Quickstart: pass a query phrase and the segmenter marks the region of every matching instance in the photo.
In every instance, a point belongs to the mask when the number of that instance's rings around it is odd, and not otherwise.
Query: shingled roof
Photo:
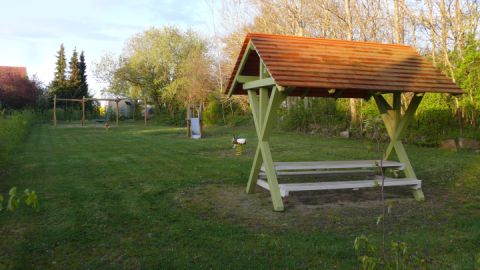
[[[258,76],[260,68],[260,58],[264,63],[267,70],[277,85],[290,89],[289,96],[350,97],[366,98],[374,93],[409,92],[423,93],[428,92],[459,94],[464,93],[461,89],[410,46],[400,45],[326,39],[253,33],[249,33],[246,37],[229,81],[225,94],[247,94],[236,76]]]
[[[27,71],[26,67],[22,67],[6,66],[0,66],[0,77],[5,77],[3,78],[9,77],[13,78],[15,77],[19,78],[23,78],[27,77]]]

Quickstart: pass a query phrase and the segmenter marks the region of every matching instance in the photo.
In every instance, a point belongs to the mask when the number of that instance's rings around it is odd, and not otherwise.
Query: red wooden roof
[[[14,77],[25,78],[27,75],[27,71],[26,67],[22,67],[6,66],[0,66],[0,77]]]
[[[335,93],[331,89],[341,90],[341,97],[354,97],[363,98],[378,92],[432,92],[458,94],[464,93],[461,89],[410,46],[316,38],[249,33],[246,37],[228,84],[226,95],[232,89],[231,94],[247,94],[242,88],[242,84],[236,82],[236,76],[243,57],[251,42],[254,49],[249,55],[242,69],[238,75],[258,76],[261,57],[276,84],[291,89],[289,95],[335,97]]]

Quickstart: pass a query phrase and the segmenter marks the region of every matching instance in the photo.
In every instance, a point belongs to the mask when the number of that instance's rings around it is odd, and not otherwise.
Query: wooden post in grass
[[[417,178],[401,140],[402,140],[405,134],[408,124],[413,120],[415,112],[417,109],[423,97],[423,93],[415,94],[408,105],[407,109],[403,116],[401,113],[401,93],[393,93],[393,105],[389,104],[382,95],[374,95],[374,99],[380,112],[388,134],[390,138],[390,142],[385,153],[384,160],[389,159],[393,152],[395,152],[400,162],[404,164],[404,172],[407,178],[416,179]],[[421,188],[413,189],[413,194],[416,200],[421,201],[425,199]]]
[[[187,136],[190,137],[191,135],[191,107],[189,106],[187,106],[186,116],[187,128]]]
[[[119,124],[119,100],[117,99],[115,100],[116,104],[116,126],[120,125]]]
[[[81,121],[83,127],[85,124],[85,96],[83,96],[82,99],[82,119]]]
[[[202,103],[200,103],[199,108],[198,114],[200,129],[200,135],[202,139],[203,137],[203,115],[202,111],[203,113],[203,108]]]
[[[147,126],[147,105],[146,98],[144,98],[144,118],[145,126]]]
[[[57,123],[56,110],[56,105],[57,97],[58,96],[54,95],[54,99],[53,112],[53,124],[56,128]]]
[[[133,107],[133,113],[132,115],[133,119],[134,124],[135,122],[136,107],[137,100],[133,101],[132,99]]]
[[[269,141],[270,136],[274,121],[276,118],[276,111],[282,101],[286,99],[286,94],[283,88],[279,86],[267,87],[263,85],[263,81],[271,79],[262,60],[260,62],[260,79],[251,84],[252,88],[249,88],[248,83],[244,84],[244,89],[248,90],[248,94],[256,131],[258,139],[258,143],[246,190],[247,193],[253,193],[255,186],[256,186],[260,170],[263,163],[268,182],[271,197],[273,205],[275,211],[283,211],[284,207],[282,199],[280,194],[280,190],[273,160],[271,153]],[[258,81],[262,84],[257,85]]]

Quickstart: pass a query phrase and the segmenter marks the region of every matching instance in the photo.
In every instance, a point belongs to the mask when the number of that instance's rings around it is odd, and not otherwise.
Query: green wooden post
[[[285,94],[279,91],[277,87],[274,86],[268,99],[268,89],[260,89],[260,98],[256,95],[255,91],[249,90],[250,103],[254,117],[254,122],[257,130],[258,144],[247,185],[246,193],[251,193],[254,191],[260,169],[262,162],[264,167],[268,182],[274,210],[277,211],[284,211],[284,206],[281,196],[275,169],[269,143],[271,132],[276,115],[276,110],[280,104],[285,98]],[[259,102],[258,99],[265,99]],[[259,115],[261,111],[264,115]]]
[[[247,184],[246,193],[249,194],[253,193],[255,189],[261,165],[263,160],[261,154],[260,143],[258,143],[255,154],[254,159],[250,173],[248,182]],[[259,109],[259,98],[254,90],[249,90],[248,93],[251,108],[257,135],[258,138],[261,133],[261,128]]]
[[[416,111],[424,95],[415,95],[412,99],[404,115],[401,115],[401,98],[400,93],[393,93],[393,106],[390,106],[386,100],[380,95],[375,95],[374,98],[383,120],[390,138],[390,142],[385,153],[384,159],[389,159],[394,150],[400,162],[404,164],[404,171],[407,178],[417,179],[417,178],[401,140],[405,134],[406,128],[413,118]],[[420,201],[424,201],[424,195],[421,189],[414,189],[413,194],[416,200]]]
[[[267,109],[265,112],[264,120],[262,123],[262,132],[259,138],[259,142],[262,154],[263,163],[269,186],[273,207],[275,211],[283,211],[284,207],[277,178],[272,156],[271,154],[269,142],[270,137],[274,121],[276,117],[276,111],[279,105],[285,98],[284,93],[280,92],[277,87],[273,87]]]
[[[260,137],[262,124],[264,119],[266,110],[268,105],[268,89],[264,88],[259,88],[259,95],[256,94],[256,90],[252,89],[248,90],[248,94],[255,125],[257,136]],[[255,189],[263,159],[262,160],[261,151],[260,138],[255,154],[246,189],[246,193],[249,194],[253,193]],[[268,76],[268,74],[265,74],[265,66],[262,60],[259,67],[260,71],[259,77],[256,77],[261,79]]]
[[[273,85],[274,81],[271,77],[263,61],[260,60],[259,75],[259,80],[252,80],[255,78],[241,78],[248,82],[243,83],[243,89],[247,90],[252,111],[257,135],[258,139],[258,143],[250,173],[246,189],[246,193],[254,193],[262,163],[264,168],[268,183],[274,211],[283,211],[284,207],[281,195],[275,168],[270,148],[269,140],[274,121],[276,117],[276,111],[282,101],[286,98],[286,94],[283,88]],[[268,89],[272,87],[270,92]]]

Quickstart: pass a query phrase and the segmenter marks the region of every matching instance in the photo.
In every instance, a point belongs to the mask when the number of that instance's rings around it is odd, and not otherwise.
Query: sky
[[[213,35],[212,5],[215,6],[214,1],[202,0],[87,0],[80,1],[62,0],[0,0],[0,66],[26,66],[29,76],[37,75],[41,81],[47,85],[53,78],[55,63],[55,56],[61,44],[65,46],[68,61],[74,48],[79,52],[83,50],[86,58],[90,93],[98,97],[100,93],[101,84],[96,82],[91,72],[93,63],[99,60],[101,56],[107,53],[118,55],[121,51],[126,40],[133,35],[151,27],[176,26],[182,29],[192,28],[207,37]]]

